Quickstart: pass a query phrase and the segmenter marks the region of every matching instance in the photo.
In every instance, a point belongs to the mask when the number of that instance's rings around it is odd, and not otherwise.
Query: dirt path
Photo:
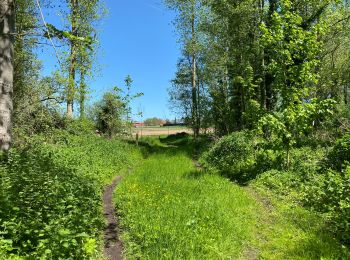
[[[104,253],[107,259],[114,260],[122,260],[122,245],[119,239],[118,234],[118,220],[116,216],[113,201],[113,192],[116,187],[122,178],[119,176],[113,180],[112,184],[106,187],[104,191],[103,198],[103,202],[104,214],[107,221],[107,225],[105,231],[104,238],[105,242],[104,249]]]

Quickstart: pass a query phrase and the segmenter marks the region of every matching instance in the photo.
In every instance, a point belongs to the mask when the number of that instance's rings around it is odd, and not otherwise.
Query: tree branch
[[[56,99],[58,98],[52,97],[47,97],[42,99],[41,98],[40,102],[45,102],[46,101],[53,100],[60,104],[64,102],[64,101]]]

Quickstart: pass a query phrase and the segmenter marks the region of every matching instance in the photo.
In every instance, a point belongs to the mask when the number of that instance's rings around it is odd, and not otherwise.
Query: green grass
[[[259,201],[258,225],[255,228],[253,239],[251,245],[259,254],[260,259],[303,259],[307,260],[312,259],[335,259],[350,259],[350,251],[331,236],[327,229],[326,222],[321,216],[311,212],[287,200],[282,200],[276,197],[272,192],[260,187],[250,187],[246,189]]]
[[[161,144],[158,138],[142,138],[141,149],[120,140],[107,140],[91,135],[72,136],[66,133],[54,134],[52,141],[45,138],[35,139],[24,147],[12,149],[7,158],[0,159],[0,259],[101,259],[102,232],[104,225],[101,196],[104,185],[117,175],[124,175],[125,179],[118,187],[115,194],[115,200],[121,220],[122,234],[126,259],[324,259],[350,259],[349,250],[343,247],[327,233],[326,223],[323,218],[287,201],[280,201],[263,186],[241,187],[219,176],[195,170],[192,154],[200,153],[206,143],[206,139],[201,139],[200,145],[194,146],[190,137],[186,135],[164,138]],[[132,174],[127,175],[130,167],[135,169]]]
[[[205,174],[196,170],[192,160],[188,157],[190,150],[173,147],[167,148],[160,146],[156,147],[153,141],[153,152],[135,172],[124,180],[115,193],[115,201],[120,215],[123,232],[122,237],[126,250],[125,254],[127,258],[133,259],[137,258],[144,259],[219,259],[236,258],[240,256],[255,224],[256,215],[254,210],[257,204],[242,188],[231,184],[229,181],[218,176]],[[177,144],[176,139],[171,145]]]
[[[257,187],[241,187],[219,176],[201,172],[195,169],[191,157],[195,149],[188,137],[182,139],[168,138],[166,144],[160,144],[157,139],[148,138],[144,144],[151,153],[145,153],[146,158],[142,164],[118,186],[115,195],[115,201],[121,221],[122,239],[124,243],[126,259],[312,259],[350,259],[349,251],[332,238],[325,228],[325,223],[321,216],[312,213],[292,203],[275,199],[271,193],[265,190],[257,191]]]

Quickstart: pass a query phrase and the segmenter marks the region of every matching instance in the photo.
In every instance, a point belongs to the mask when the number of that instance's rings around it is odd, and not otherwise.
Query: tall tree
[[[72,36],[69,43],[70,45],[70,52],[69,77],[69,81],[67,91],[67,118],[72,118],[73,116],[73,108],[75,92],[76,67],[78,47],[76,39],[78,35],[78,21],[79,17],[78,8],[78,0],[70,0],[70,8],[71,12],[70,16],[71,28],[71,34],[73,37]]]
[[[12,99],[14,67],[13,69],[14,49],[15,18],[15,2],[12,0],[3,0],[0,4],[0,74],[0,150],[5,151],[9,150],[12,139],[11,137],[12,121],[11,122],[13,105]]]
[[[92,59],[91,57],[94,53],[93,49],[96,45],[96,41],[95,39],[96,33],[94,22],[98,20],[101,17],[99,11],[99,0],[67,0],[69,11],[67,18],[69,22],[68,29],[67,31],[59,30],[54,25],[49,25],[49,30],[51,34],[63,41],[68,41],[69,50],[68,65],[68,79],[69,79],[66,90],[67,111],[66,112],[67,118],[72,118],[74,110],[74,102],[76,98],[77,88],[77,80],[80,76],[76,73],[80,71],[81,82],[80,86],[83,90],[80,91],[80,104],[85,101],[85,86],[86,88],[85,79],[87,73],[91,67]],[[80,108],[84,108],[83,104]]]
[[[176,0],[166,0],[165,2],[168,7],[178,12],[178,18],[174,21],[180,36],[180,40],[182,44],[184,55],[190,57],[191,77],[191,97],[192,101],[191,114],[191,123],[193,130],[195,139],[199,136],[200,129],[199,100],[198,98],[200,89],[200,85],[198,82],[198,74],[197,70],[201,47],[200,43],[199,26],[200,22],[199,20],[203,14],[201,10],[203,6],[201,0],[188,0],[184,1]]]
[[[88,91],[87,80],[93,76],[93,70],[96,66],[96,59],[94,59],[97,53],[98,43],[96,39],[98,32],[98,23],[104,14],[104,9],[99,3],[101,2],[98,0],[92,0],[88,1],[84,0],[81,0],[82,4],[79,8],[81,14],[79,17],[79,22],[78,35],[85,38],[89,40],[88,44],[79,44],[79,48],[77,62],[77,69],[80,73],[79,78],[80,83],[78,89],[79,95],[78,99],[80,111],[80,116],[82,119],[85,115],[85,108],[86,96]]]

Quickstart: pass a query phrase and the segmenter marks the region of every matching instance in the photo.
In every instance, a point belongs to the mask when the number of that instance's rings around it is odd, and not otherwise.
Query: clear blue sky
[[[105,2],[109,12],[108,16],[102,20],[100,36],[100,51],[98,57],[99,71],[97,76],[90,83],[92,102],[102,97],[103,93],[116,85],[120,87],[124,86],[124,77],[130,73],[134,81],[133,85],[136,92],[143,92],[145,95],[134,102],[132,111],[136,114],[140,106],[143,110],[145,118],[154,116],[172,119],[176,116],[169,110],[167,89],[175,73],[177,60],[180,54],[177,38],[172,23],[174,14],[163,6],[160,0],[100,0]],[[46,47],[38,56],[44,61],[42,75],[50,75],[57,64],[52,48]],[[52,10],[45,13],[48,22],[60,26],[59,18]]]

